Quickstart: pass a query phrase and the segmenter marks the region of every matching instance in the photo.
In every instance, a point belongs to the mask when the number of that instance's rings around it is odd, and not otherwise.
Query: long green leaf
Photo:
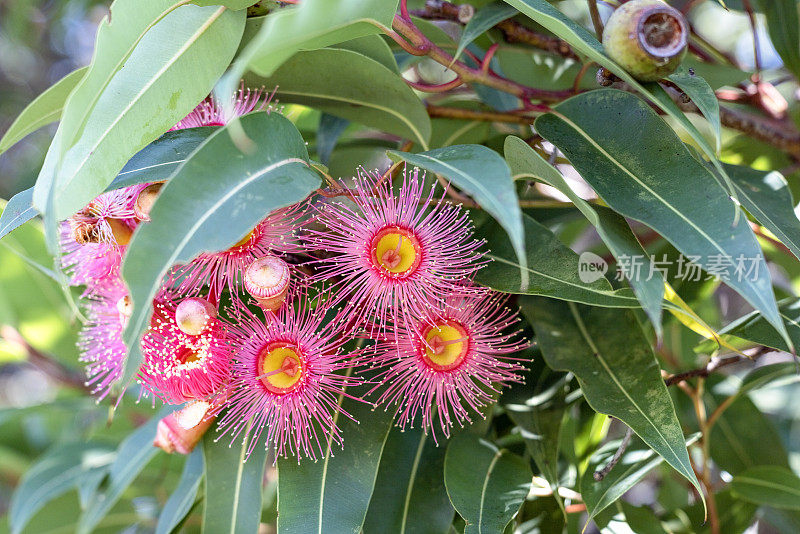
[[[754,311],[732,322],[720,331],[720,335],[731,335],[762,345],[784,351],[791,351],[790,347],[786,342],[765,319],[761,313]],[[779,312],[794,346],[800,346],[800,299],[790,298],[779,301]]]
[[[765,15],[771,41],[783,61],[786,68],[796,77],[800,77],[800,33],[797,4],[795,0],[759,0],[760,11]]]
[[[523,215],[527,261],[524,267],[515,258],[515,253],[505,232],[493,223],[484,225],[478,234],[493,245],[487,256],[494,260],[476,274],[476,281],[495,290],[508,293],[540,295],[599,306],[630,308],[639,308],[639,301],[629,289],[612,290],[610,283],[598,272],[592,281],[581,280],[581,258],[564,244],[548,229],[527,215]],[[528,289],[523,289],[519,273],[524,268],[529,276]]]
[[[522,215],[509,167],[495,151],[480,145],[455,145],[414,154],[405,152],[387,151],[388,156],[395,161],[402,160],[442,176],[472,196],[478,204],[496,219],[508,234],[520,265],[520,287],[524,290],[528,284],[527,260]]]
[[[391,532],[401,534],[423,533],[428,534],[448,534],[455,513],[445,489],[443,475],[445,447],[436,445],[431,437],[419,428],[402,431],[397,427],[390,432],[386,442],[364,526],[364,532]]]
[[[159,516],[155,534],[170,534],[183,520],[189,512],[193,505],[204,474],[204,467],[203,450],[198,446],[186,459],[180,481],[178,485],[165,504]]]
[[[710,123],[714,132],[716,144],[716,151],[719,152],[721,141],[721,128],[719,106],[719,102],[713,90],[707,82],[701,77],[692,73],[687,69],[683,67],[679,67],[677,71],[669,76],[669,80],[676,84],[692,101],[698,108],[702,114]]]
[[[114,450],[106,445],[93,442],[87,443],[79,443],[57,444],[26,472],[13,494],[10,504],[8,518],[12,533],[22,532],[26,525],[35,514],[50,502],[70,490],[87,483],[89,479],[97,475],[102,476],[108,471],[108,466],[114,459]]]
[[[792,510],[800,511],[800,478],[788,468],[773,466],[758,466],[736,475],[731,482],[731,490],[733,494],[743,499],[756,504]]]
[[[629,276],[629,281],[638,299],[651,321],[658,337],[661,337],[662,327],[661,322],[664,291],[664,277],[660,271],[653,269],[649,257],[630,229],[624,218],[610,210],[593,206],[576,194],[568,184],[559,171],[547,162],[526,143],[518,137],[508,136],[505,141],[504,148],[505,157],[515,177],[528,176],[544,182],[566,195],[597,230],[598,234],[618,261],[634,258],[641,258],[643,268],[648,272],[648,276]]]
[[[82,67],[65,76],[42,93],[24,109],[14,121],[0,140],[0,155],[27,135],[46,125],[59,120],[67,97],[81,80],[87,71],[88,67]]]
[[[176,171],[168,183],[162,189],[151,211],[151,221],[137,230],[127,252],[122,269],[123,276],[129,287],[134,309],[125,333],[125,340],[130,352],[122,381],[124,385],[137,372],[141,359],[138,344],[139,337],[149,322],[152,299],[160,286],[162,276],[176,263],[187,262],[201,252],[224,250],[243,237],[270,211],[302,200],[320,185],[319,177],[311,170],[304,141],[292,123],[279,114],[259,112],[243,117],[239,123],[255,145],[253,152],[244,154],[236,147],[226,128],[218,130],[206,139]]]
[[[89,534],[98,525],[144,468],[156,454],[160,450],[153,446],[157,426],[160,419],[168,414],[174,407],[166,406],[145,424],[138,428],[123,441],[118,448],[116,458],[111,466],[109,471],[108,484],[105,490],[96,495],[93,502],[83,511],[76,532],[80,534]]]
[[[634,315],[627,311],[582,306],[542,298],[526,297],[520,301],[523,312],[532,324],[545,359],[550,368],[573,372],[578,379],[587,402],[597,411],[618,418],[626,424],[645,442],[700,491],[699,484],[690,463],[684,437],[671,399],[661,376],[657,360]]]
[[[251,442],[248,436],[232,447],[224,438],[217,442],[213,432],[207,432],[203,439],[203,454],[205,470],[205,494],[202,532],[209,534],[251,534],[257,532],[261,516],[262,500],[262,484],[267,457],[267,448],[261,444],[256,445],[248,458],[247,451]]]
[[[668,115],[680,123],[711,161],[725,183],[729,185],[730,180],[717,158],[714,150],[694,125],[678,107],[658,83],[643,84],[639,82],[606,55],[602,46],[592,34],[568,18],[545,0],[503,0],[513,6],[536,22],[566,41],[579,53],[608,69],[635,89],[649,98]]]
[[[264,22],[239,55],[228,74],[220,81],[217,91],[228,95],[238,84],[245,71],[250,70],[262,76],[269,76],[282,64],[298,51],[315,49],[369,35],[379,33],[379,26],[389,29],[399,0],[345,0],[334,2],[327,0],[306,0],[295,7],[282,9],[265,17]]]
[[[232,58],[244,27],[245,13],[230,11],[222,7],[201,7],[186,5],[173,11],[146,33],[125,63],[124,67],[116,73],[98,99],[95,109],[88,116],[80,136],[64,155],[56,179],[56,218],[61,219],[68,217],[105,189],[130,158],[138,151],[157,138],[187,114],[209,92]],[[192,84],[184,83],[191,78]]]
[[[398,74],[377,61],[352,50],[328,48],[297,53],[267,78],[251,75],[245,78],[248,83],[276,87],[278,97],[282,103],[299,103],[328,113],[409,139],[426,147],[431,131],[430,119],[422,102]]]
[[[752,216],[773,233],[782,242],[789,248],[796,257],[800,258],[800,220],[794,211],[794,202],[787,181],[778,171],[766,172],[742,166],[726,165],[725,167],[732,179],[744,207],[750,212]]]
[[[370,405],[347,398],[340,398],[341,406],[360,423],[347,419],[338,414],[335,420],[340,426],[345,445],[342,451],[332,451],[333,444],[328,441],[326,454],[315,462],[293,458],[278,458],[278,470],[278,534],[338,534],[360,532],[364,523],[379,467],[385,442],[393,419],[390,412],[373,409]]]
[[[535,124],[538,131],[560,149],[604,201],[618,213],[645,223],[674,244],[683,254],[702,267],[718,276],[764,314],[779,333],[788,340],[786,330],[779,316],[766,263],[753,233],[746,221],[735,217],[738,209],[704,166],[695,159],[673,131],[643,101],[631,94],[617,90],[603,89],[574,97],[556,106],[556,112],[540,116]],[[631,144],[629,132],[637,132],[639,142]]]
[[[465,432],[457,435],[449,441],[445,458],[444,473],[446,489],[453,505],[466,523],[465,534],[477,533],[484,534],[502,532],[517,512],[528,494],[532,479],[532,474],[528,465],[522,458],[498,448],[492,444],[470,433]]]
[[[26,222],[36,217],[39,213],[32,205],[33,192],[33,188],[29,188],[14,195],[6,204],[0,216],[0,239],[1,239]]]
[[[517,13],[516,9],[500,2],[495,2],[480,9],[473,15],[463,30],[455,53],[453,57],[457,60],[464,49],[478,37],[486,31],[502,21],[512,17]]]

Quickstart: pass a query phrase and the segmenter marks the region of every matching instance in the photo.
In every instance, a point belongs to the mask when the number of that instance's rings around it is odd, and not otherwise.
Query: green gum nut
[[[686,21],[681,13],[660,0],[632,0],[616,9],[606,24],[603,34],[603,45],[608,56],[620,65],[634,77],[641,81],[655,81],[667,76],[675,71],[686,53],[689,29]]]

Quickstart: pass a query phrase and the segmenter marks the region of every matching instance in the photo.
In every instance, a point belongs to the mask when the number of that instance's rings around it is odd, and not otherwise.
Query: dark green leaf
[[[627,311],[588,307],[541,298],[526,297],[519,300],[523,312],[532,324],[545,359],[551,368],[575,373],[587,401],[594,410],[620,419],[683,476],[700,489],[689,459],[683,434],[670,397],[660,373],[660,368],[653,352],[633,314]]]
[[[725,489],[714,494],[718,510],[719,520],[719,532],[726,534],[739,534],[745,532],[753,523],[757,507],[750,503],[734,497],[729,489]],[[685,518],[681,522],[685,527],[675,531],[680,534],[712,534],[710,523],[705,516],[705,510],[699,503],[685,509]]]
[[[758,466],[749,469],[735,476],[730,485],[732,494],[755,504],[800,511],[800,478],[788,468],[775,466]]]
[[[64,148],[55,183],[56,218],[61,219],[68,217],[105,189],[133,154],[157,138],[187,114],[208,94],[231,60],[244,27],[245,11],[234,12],[220,6],[201,7],[193,5],[184,5],[172,11],[145,33],[125,61],[124,66],[114,74],[90,111],[80,110],[86,115],[73,145]],[[40,193],[38,185],[33,203],[41,209],[45,192]],[[75,126],[66,122],[68,108],[62,127]],[[74,106],[72,97],[66,106]],[[84,88],[83,83],[73,95]]]
[[[763,465],[789,466],[787,453],[781,441],[781,437],[774,426],[747,396],[742,396],[734,402],[721,414],[712,428],[709,444],[711,457],[720,468],[734,475],[756,466]],[[707,394],[704,398],[708,412],[712,413],[726,397],[724,396]]]
[[[203,450],[198,446],[186,459],[180,482],[165,504],[160,514],[156,528],[156,534],[170,534],[183,520],[189,512],[193,505],[204,474]]]
[[[380,63],[395,73],[399,74],[399,70],[397,62],[391,49],[384,39],[384,38],[378,35],[369,35],[336,44],[330,46],[330,48],[335,48],[349,50],[363,55]]]
[[[350,123],[350,121],[331,115],[327,113],[323,113],[320,118],[319,126],[317,130],[317,144],[316,149],[319,159],[323,164],[328,165],[330,161],[331,154],[340,136]]]
[[[42,93],[21,112],[0,140],[0,155],[23,138],[34,131],[46,125],[59,120],[66,100],[69,94],[81,80],[89,67],[82,67],[65,76]]]
[[[138,339],[149,321],[151,309],[150,303],[160,285],[162,277],[174,263],[188,261],[203,251],[224,250],[243,237],[270,211],[300,201],[320,185],[320,179],[309,166],[307,152],[302,138],[292,123],[279,114],[259,112],[243,117],[238,123],[255,145],[254,152],[242,154],[225,128],[216,131],[182,164],[161,191],[151,211],[151,222],[138,228],[129,246],[122,268],[135,307],[125,334],[125,339],[130,351],[122,383],[126,383],[138,370],[141,357],[138,347]]]
[[[617,464],[611,470],[601,481],[596,481],[593,477],[594,472],[606,466],[620,446],[620,440],[615,440],[606,444],[592,456],[588,469],[584,472],[580,482],[580,491],[589,512],[589,521],[621,497],[651,471],[663,462],[663,458],[657,454],[638,438],[634,437]],[[687,440],[687,446],[699,439],[699,433]]]
[[[766,365],[757,368],[748,373],[743,379],[737,394],[742,394],[776,384],[784,382],[780,379],[788,378],[792,381],[797,381],[800,377],[797,373],[797,365],[793,362],[785,362]]]
[[[356,122],[407,138],[426,146],[430,133],[430,120],[422,102],[399,75],[380,63],[357,52],[341,49],[327,48],[318,50],[300,52],[280,66],[272,75],[266,78],[250,75],[245,78],[249,83],[278,88],[277,94],[282,103],[299,103]]]
[[[463,50],[480,35],[498,23],[515,15],[517,10],[505,4],[499,2],[495,2],[484,7],[478,10],[468,22],[463,31],[455,53],[454,58],[458,59]]]
[[[520,274],[521,265],[515,259],[515,255],[507,236],[499,226],[488,224],[481,228],[481,235],[492,247],[487,256],[494,260],[476,274],[476,281],[495,290],[510,293],[539,295],[600,306],[634,308],[639,307],[639,302],[629,289],[613,290],[610,284],[599,271],[591,273],[593,281],[581,281],[581,266],[586,264],[576,253],[560,242],[552,232],[527,215],[523,215],[527,261],[525,268],[529,276],[529,284],[526,290],[522,289]],[[591,260],[602,262],[602,258],[592,256]]]
[[[250,435],[234,446],[223,436],[218,442],[213,432],[207,432],[203,439],[203,454],[205,470],[205,491],[203,521],[203,533],[212,534],[236,534],[254,533],[258,531],[262,506],[262,484],[267,456],[267,447],[262,443],[257,443],[248,458],[247,451],[251,444]]]
[[[401,534],[448,534],[453,519],[454,511],[444,486],[443,472],[446,447],[444,443],[436,445],[431,436],[418,429],[402,430],[395,428],[390,432],[383,451],[375,485],[364,526],[364,532],[389,532]]]
[[[721,129],[719,111],[719,102],[713,90],[705,80],[696,74],[690,74],[689,70],[684,67],[679,67],[677,71],[669,76],[668,79],[678,86],[691,100],[698,108],[701,113],[710,123],[714,132],[717,152],[720,148],[721,138]]]
[[[190,154],[218,128],[214,127],[199,127],[167,132],[158,139],[141,150],[132,157],[109,186],[106,190],[111,190],[148,182],[163,181],[170,177],[175,170],[187,159]]]
[[[337,2],[326,0],[305,0],[295,7],[280,10],[267,16],[258,31],[251,39],[234,63],[232,69],[220,82],[218,90],[221,94],[228,94],[234,90],[243,74],[249,69],[262,76],[268,76],[298,51],[319,48],[365,36],[380,33],[379,26],[390,28],[399,0],[345,0]]]
[[[739,193],[739,197],[743,205],[753,216],[757,220],[774,234],[789,248],[796,257],[800,258],[800,221],[794,211],[794,203],[791,192],[785,178],[778,171],[766,172],[743,166],[725,165],[727,171]]]
[[[122,442],[117,450],[116,458],[110,468],[107,487],[101,492],[96,495],[92,503],[82,513],[76,532],[83,534],[92,532],[121,497],[123,492],[129,487],[144,468],[156,454],[160,450],[152,445],[159,420],[175,408],[171,406],[166,406],[145,424],[138,428],[126,438]]]
[[[762,345],[785,351],[791,350],[784,340],[764,318],[759,312],[753,312],[740,318],[728,325],[718,332],[722,335],[731,335]],[[779,312],[794,346],[800,346],[800,300],[792,298],[779,301]]]
[[[447,492],[453,505],[466,523],[465,534],[477,533],[500,533],[516,514],[528,494],[532,479],[532,474],[528,465],[523,459],[505,450],[500,450],[492,444],[479,438],[473,434],[465,432],[453,437],[448,444],[444,467],[444,475]]]
[[[70,490],[84,484],[96,474],[103,475],[114,458],[114,450],[105,445],[92,442],[82,443],[57,444],[26,472],[13,494],[10,504],[8,518],[12,533],[22,532],[26,525],[35,514],[50,502]]]
[[[0,239],[1,239],[26,222],[37,216],[39,212],[32,206],[33,188],[29,188],[13,196],[6,204],[0,216]]]
[[[541,25],[569,43],[575,51],[586,56],[593,61],[607,68],[635,89],[649,98],[668,115],[680,123],[711,161],[726,183],[729,180],[717,158],[713,149],[703,136],[672,100],[658,83],[641,84],[625,70],[605,55],[603,47],[591,33],[568,18],[546,0],[504,0]]]
[[[328,442],[326,455],[315,462],[293,458],[279,458],[277,463],[278,469],[278,531],[282,534],[306,534],[315,533],[334,534],[360,532],[363,525],[375,483],[383,450],[393,419],[391,413],[381,410],[375,410],[366,403],[340,398],[343,408],[355,418],[360,424],[341,416],[337,417],[345,444],[343,451],[331,451],[332,443]]]
[[[760,11],[766,16],[770,39],[776,50],[782,59],[786,68],[796,77],[800,77],[800,34],[797,4],[796,0],[759,0]]]
[[[525,252],[525,237],[523,228],[522,215],[510,171],[504,160],[495,151],[480,145],[455,145],[425,152],[413,154],[404,152],[388,151],[389,157],[396,161],[402,160],[442,176],[473,197],[475,201],[498,221],[508,234],[519,262],[520,288],[525,289],[528,284],[527,258]]]
[[[537,131],[561,149],[584,178],[612,209],[623,215],[645,223],[671,242],[688,258],[717,275],[763,313],[781,335],[788,338],[784,324],[780,319],[765,261],[752,231],[743,216],[736,221],[737,208],[707,169],[693,157],[674,132],[641,100],[632,94],[616,90],[602,89],[574,97],[557,106],[556,111],[539,117],[536,122]],[[639,142],[631,144],[629,132],[636,132]]]
[[[505,141],[504,150],[505,156],[515,178],[531,177],[544,182],[565,194],[597,230],[598,234],[618,261],[622,258],[642,257],[643,267],[651,276],[630,276],[629,281],[638,299],[651,321],[658,336],[662,333],[661,320],[664,291],[664,278],[661,272],[653,268],[648,255],[644,250],[622,217],[610,210],[593,206],[576,194],[568,184],[559,171],[542,158],[539,154],[520,138],[509,135]]]

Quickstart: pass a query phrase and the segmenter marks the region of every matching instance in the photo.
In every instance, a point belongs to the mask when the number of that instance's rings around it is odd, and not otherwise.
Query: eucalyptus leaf
[[[594,480],[594,472],[605,467],[614,455],[621,444],[620,440],[615,440],[607,443],[591,457],[589,467],[583,474],[580,481],[580,491],[589,512],[589,522],[602,511],[619,499],[652,470],[663,463],[663,458],[657,454],[636,436],[628,446],[618,462],[606,475],[601,481]],[[690,445],[698,440],[701,435],[695,434],[685,444]]]
[[[299,52],[280,66],[267,78],[249,74],[245,79],[248,83],[276,87],[278,97],[282,103],[299,103],[356,122],[409,139],[426,146],[430,136],[430,119],[422,102],[398,74],[377,61],[352,50],[328,48],[318,50]]]
[[[214,127],[196,127],[167,132],[138,152],[130,159],[108,187],[107,191],[148,182],[165,181],[187,159],[190,154],[218,128]]]
[[[745,500],[756,504],[791,510],[800,511],[800,477],[786,467],[772,466],[756,466],[733,477],[730,486],[732,494]]]
[[[368,404],[340,396],[340,405],[360,423],[355,422],[336,414],[345,445],[342,451],[332,451],[333,444],[328,441],[326,454],[315,462],[299,461],[295,458],[279,458],[277,462],[278,472],[278,533],[283,534],[338,534],[360,532],[364,523],[378,472],[383,450],[393,419],[392,414],[383,410],[376,410]]]
[[[108,483],[104,490],[98,493],[93,501],[82,513],[76,530],[77,534],[87,534],[93,531],[121,497],[123,493],[133,482],[140,473],[160,449],[152,446],[159,420],[173,410],[175,406],[165,406],[156,415],[125,438],[118,447],[115,460],[110,467],[108,478]]]
[[[670,397],[660,373],[658,362],[634,315],[629,311],[583,306],[536,297],[525,297],[519,301],[523,312],[533,326],[545,360],[552,369],[572,372],[577,377],[586,400],[594,410],[618,418],[626,424],[645,442],[700,491],[700,487],[689,460],[684,437]]]
[[[800,77],[800,32],[796,0],[759,0],[758,4],[761,12],[765,15],[769,33],[770,40],[783,61],[785,67],[796,77]]]
[[[720,335],[732,335],[742,339],[779,350],[790,352],[791,348],[785,341],[764,318],[762,314],[754,311],[732,322],[720,331]],[[779,312],[794,346],[800,346],[800,299],[790,298],[779,301]]]
[[[555,112],[540,116],[535,124],[538,131],[561,150],[584,178],[610,207],[622,215],[645,223],[676,246],[687,258],[719,277],[761,312],[781,335],[788,340],[788,335],[779,315],[765,260],[752,231],[744,218],[736,215],[739,210],[705,167],[693,157],[674,132],[639,98],[623,91],[603,89],[573,97],[555,107]],[[637,132],[639,142],[631,144],[629,132]]]
[[[204,467],[203,448],[197,447],[186,459],[182,475],[178,485],[165,504],[159,516],[155,534],[170,534],[184,519],[194,504],[196,496],[204,475]]]
[[[446,447],[442,444],[437,446],[432,437],[418,428],[403,430],[393,427],[385,444],[372,496],[364,525],[363,532],[391,532],[401,534],[448,534],[453,519],[454,510],[449,500],[444,484],[443,472]]]
[[[445,458],[444,475],[447,492],[453,505],[466,523],[465,534],[484,534],[501,532],[517,513],[529,491],[532,479],[532,474],[528,465],[523,459],[484,440],[471,433],[466,432],[457,435],[449,441]]]
[[[253,533],[258,531],[262,506],[262,484],[267,457],[267,449],[265,444],[256,444],[251,454],[247,457],[247,451],[251,443],[251,437],[247,436],[233,446],[224,438],[217,441],[213,432],[207,432],[203,438],[202,446],[205,477],[205,491],[202,532],[209,534],[224,534]]]
[[[121,383],[126,384],[137,371],[141,360],[138,340],[149,321],[152,299],[160,286],[162,276],[176,263],[187,262],[201,252],[225,250],[239,240],[271,211],[301,201],[320,185],[320,179],[310,167],[307,151],[303,139],[290,121],[277,113],[258,112],[243,117],[238,123],[255,145],[252,152],[243,154],[234,143],[226,128],[219,129],[206,139],[175,172],[170,180],[162,189],[150,213],[151,221],[137,229],[127,251],[122,269],[123,276],[128,285],[134,308],[124,337],[130,352]]]
[[[743,166],[725,165],[726,169],[739,193],[739,197],[744,207],[750,212],[752,216],[773,233],[782,242],[789,248],[796,257],[800,259],[800,220],[794,211],[794,203],[791,191],[787,182],[780,172],[776,171],[766,172]]]
[[[473,197],[478,204],[498,221],[508,234],[519,262],[520,288],[524,291],[528,284],[529,273],[527,267],[527,260],[522,215],[509,167],[495,151],[481,145],[454,145],[415,154],[396,151],[387,151],[388,156],[395,161],[403,161],[437,174],[445,178]]]
[[[184,5],[174,10],[151,28],[140,40],[120,70],[114,74],[102,94],[98,96],[95,108],[87,115],[81,134],[65,153],[58,168],[55,185],[56,219],[63,219],[80,209],[106,187],[134,154],[171,127],[187,114],[208,94],[231,60],[244,27],[245,13],[230,11],[220,6],[203,7]],[[183,83],[191,78],[192,84]]]
[[[317,142],[316,151],[321,162],[327,166],[330,162],[330,158],[333,151],[340,136],[350,123],[350,121],[326,113],[322,113],[317,131]]]
[[[658,337],[662,335],[661,317],[664,294],[664,278],[662,273],[653,267],[648,254],[644,250],[623,217],[608,209],[594,206],[576,194],[558,170],[548,163],[531,147],[518,137],[507,136],[504,145],[504,155],[516,178],[527,176],[543,182],[555,188],[568,197],[596,229],[600,236],[620,265],[635,258],[640,258],[642,267],[648,272],[648,276],[637,276],[633,272],[627,277],[638,299],[651,321]]]
[[[114,449],[98,442],[78,442],[74,443],[57,444],[40,458],[25,474],[19,483],[11,499],[8,515],[8,520],[12,533],[20,533],[37,512],[50,502],[68,491],[88,482],[89,479],[98,474],[102,476],[108,469],[109,464],[114,460]]]
[[[295,7],[281,9],[269,15],[238,56],[230,71],[219,83],[217,92],[224,95],[233,91],[246,71],[251,70],[261,76],[270,76],[281,65],[300,50],[311,50],[381,32],[379,27],[390,28],[399,0],[345,0],[334,2],[327,0],[308,0]]]
[[[500,22],[513,16],[518,12],[514,8],[500,2],[495,2],[479,9],[472,17],[463,29],[456,51],[453,57],[457,60],[465,48],[479,36]]]
[[[69,94],[81,80],[87,71],[89,67],[82,67],[66,75],[42,93],[23,110],[14,121],[0,140],[0,155],[29,134],[48,124],[59,120],[66,101]]]
[[[668,78],[684,92],[698,108],[701,113],[710,123],[714,132],[717,152],[720,150],[721,138],[721,130],[719,106],[719,102],[713,90],[710,86],[703,78],[681,66],[675,73],[671,74]]]
[[[32,202],[34,189],[32,187],[14,195],[6,204],[0,216],[0,240],[26,222],[36,217],[40,213],[33,207]]]
[[[582,258],[564,244],[548,229],[527,215],[523,215],[527,261],[525,267],[516,260],[514,251],[506,234],[499,226],[489,223],[480,228],[479,235],[493,246],[486,256],[493,261],[476,273],[476,281],[495,290],[508,293],[538,295],[599,306],[630,308],[639,308],[639,302],[630,289],[613,290],[610,284],[599,271],[591,273],[592,282],[586,277],[588,273],[581,274],[581,266],[587,263],[587,257]],[[527,289],[523,289],[519,273],[524,268],[530,277]],[[588,259],[602,263],[602,258],[592,256]]]

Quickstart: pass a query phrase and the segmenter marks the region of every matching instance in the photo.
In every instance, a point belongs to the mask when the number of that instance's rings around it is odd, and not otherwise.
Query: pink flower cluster
[[[169,404],[191,403],[193,425],[217,416],[220,435],[249,439],[250,451],[259,443],[274,448],[276,455],[317,458],[333,443],[341,444],[340,417],[353,418],[341,405],[345,397],[393,409],[399,427],[420,424],[427,431],[448,436],[453,424],[464,425],[495,401],[502,386],[521,381],[522,368],[513,354],[529,346],[519,333],[517,313],[506,306],[506,297],[473,284],[474,274],[486,264],[467,214],[424,185],[424,176],[416,171],[406,172],[397,190],[380,174],[361,171],[351,187],[341,184],[340,196],[314,198],[269,213],[255,228],[227,250],[204,254],[172,270],[156,298],[150,327],[140,342],[145,359],[137,377],[144,395],[151,395]],[[104,193],[62,226],[63,265],[73,285],[87,285],[84,298],[87,319],[79,343],[89,382],[101,399],[119,377],[126,353],[121,334],[132,309],[118,268],[133,230],[149,218],[142,206],[152,205],[152,183]],[[226,123],[219,105],[209,98],[175,128]],[[265,108],[260,92],[238,92],[236,114]],[[164,436],[174,436],[180,416],[164,425]],[[168,449],[186,451],[186,444],[170,444]]]

